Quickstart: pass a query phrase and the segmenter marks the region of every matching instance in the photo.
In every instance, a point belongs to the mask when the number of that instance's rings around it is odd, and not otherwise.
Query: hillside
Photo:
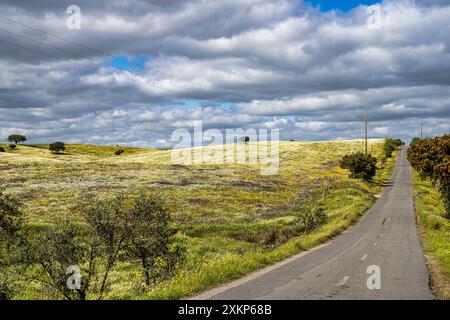
[[[43,226],[63,217],[75,221],[83,222],[75,207],[82,197],[88,193],[107,198],[115,194],[134,194],[140,190],[153,190],[161,195],[170,206],[176,227],[188,240],[188,260],[185,269],[171,281],[163,283],[142,294],[138,294],[133,282],[136,272],[126,265],[120,265],[115,269],[113,283],[108,298],[144,297],[149,298],[178,298],[195,293],[279,260],[324,241],[344,230],[357,219],[373,202],[390,172],[392,159],[379,171],[374,183],[366,183],[348,178],[348,173],[339,167],[339,161],[343,155],[363,149],[363,141],[337,141],[333,142],[280,142],[280,166],[278,175],[266,176],[260,175],[260,166],[248,165],[176,165],[171,163],[170,151],[134,148],[126,150],[122,156],[114,156],[117,147],[105,147],[69,145],[63,155],[53,155],[47,150],[45,145],[19,146],[17,150],[0,153],[1,188],[9,195],[21,199],[27,222],[31,226]],[[313,232],[298,235],[292,232],[292,223],[296,218],[318,207],[323,208],[327,217],[326,223]],[[50,294],[38,286],[23,291],[22,298],[35,298]],[[369,148],[381,160],[383,141],[371,140]]]

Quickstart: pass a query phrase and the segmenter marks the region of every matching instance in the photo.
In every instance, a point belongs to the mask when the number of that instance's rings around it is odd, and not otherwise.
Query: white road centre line
[[[364,254],[361,259],[361,262],[365,261],[367,259],[368,255],[366,254]]]
[[[350,276],[346,276],[335,286],[341,287],[339,286],[344,286],[348,281],[350,278]]]

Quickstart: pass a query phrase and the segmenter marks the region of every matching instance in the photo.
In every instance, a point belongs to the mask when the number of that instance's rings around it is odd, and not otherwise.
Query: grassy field
[[[0,154],[1,187],[6,194],[14,196],[21,200],[27,223],[30,227],[47,225],[62,217],[75,221],[84,222],[75,208],[84,194],[91,193],[107,198],[117,194],[133,194],[141,190],[154,190],[161,194],[170,207],[176,226],[188,240],[188,257],[186,265],[175,277],[149,288],[142,288],[140,271],[123,262],[114,269],[108,299],[176,299],[194,294],[241,276],[323,242],[340,233],[356,221],[373,203],[391,172],[394,160],[389,158],[385,166],[380,167],[374,182],[368,183],[348,178],[348,173],[339,168],[339,160],[347,153],[363,150],[363,141],[337,141],[333,142],[280,142],[280,168],[277,175],[265,176],[260,174],[260,165],[176,165],[171,163],[170,151],[120,147],[126,151],[122,156],[115,156],[114,152],[118,147],[103,147],[79,145],[68,145],[63,155],[50,154],[46,145],[19,146],[16,150]],[[312,232],[301,234],[292,234],[292,224],[299,215],[318,207],[324,208],[327,218],[326,223]],[[38,283],[24,279],[20,285],[22,289],[17,298],[24,299],[59,298]],[[371,140],[369,148],[380,160],[383,155],[383,140]],[[275,233],[275,241],[269,244],[251,239],[270,237]]]
[[[432,279],[433,288],[438,299],[450,299],[450,221],[444,217],[445,209],[438,192],[429,181],[422,181],[417,173],[414,174],[415,202],[418,218],[420,233]]]

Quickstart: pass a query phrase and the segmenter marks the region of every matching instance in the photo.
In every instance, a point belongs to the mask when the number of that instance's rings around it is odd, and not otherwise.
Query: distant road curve
[[[358,223],[328,244],[293,257],[285,261],[256,272],[244,278],[206,292],[191,299],[287,299],[291,300],[304,299],[412,299],[417,300],[434,299],[429,287],[429,279],[423,252],[417,232],[412,196],[411,168],[406,158],[405,147],[399,154],[392,178],[379,200],[375,204],[361,219]]]

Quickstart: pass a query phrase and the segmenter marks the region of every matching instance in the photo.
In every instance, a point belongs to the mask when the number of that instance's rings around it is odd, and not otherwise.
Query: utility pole
[[[420,139],[423,139],[423,120],[421,120],[420,123]]]
[[[365,153],[367,156],[368,152],[368,114],[366,111],[364,115],[365,125]]]

